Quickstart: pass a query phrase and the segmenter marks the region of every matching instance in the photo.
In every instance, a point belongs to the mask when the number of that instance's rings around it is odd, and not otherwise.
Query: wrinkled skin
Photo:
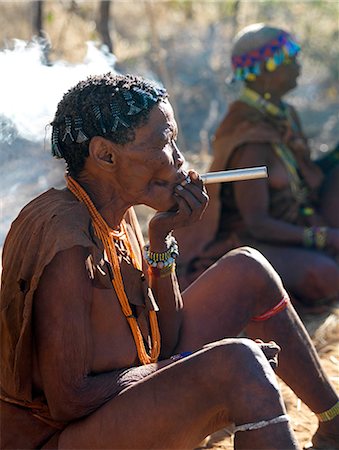
[[[265,322],[251,322],[251,317],[259,315],[276,305],[286,293],[279,277],[264,257],[253,249],[245,248],[233,251],[224,257],[181,294],[175,274],[162,278],[149,277],[159,307],[158,318],[160,327],[162,348],[159,362],[138,367],[135,345],[113,290],[96,288],[88,277],[83,263],[85,255],[83,248],[75,247],[58,254],[44,272],[35,297],[35,349],[38,363],[34,375],[37,391],[44,390],[53,418],[71,422],[60,435],[58,448],[155,449],[195,448],[205,436],[232,423],[240,424],[268,420],[286,413],[273,369],[277,367],[277,353],[282,349],[277,372],[314,411],[323,411],[333,405],[336,395],[320,366],[312,344],[291,305],[278,315]],[[157,210],[149,225],[149,241],[154,252],[166,249],[165,238],[170,231],[198,219],[206,207],[208,199],[199,176],[193,171],[189,172],[191,183],[182,183],[188,174],[182,170],[183,158],[175,145],[176,125],[169,102],[161,102],[152,110],[148,124],[137,130],[136,140],[121,147],[101,137],[92,138],[90,154],[78,181],[86,190],[102,215],[112,228],[116,229],[129,206],[143,203]],[[258,430],[237,433],[234,447],[245,449],[299,449],[288,421]],[[172,354],[192,350],[192,355],[175,362],[169,358]],[[233,338],[245,329],[250,338]],[[128,372],[117,375],[116,369],[131,368]]]

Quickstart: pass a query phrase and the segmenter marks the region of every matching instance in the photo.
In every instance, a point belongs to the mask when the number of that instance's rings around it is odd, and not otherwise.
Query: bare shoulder
[[[57,286],[62,287],[62,292],[74,288],[74,285],[82,285],[84,282],[89,285],[90,281],[86,267],[86,260],[89,253],[87,248],[77,245],[68,249],[58,252],[46,267],[42,275],[37,291],[37,296],[41,295],[47,289],[50,296],[51,292],[51,288]]]
[[[57,253],[49,265],[45,268],[34,297],[34,325],[35,341],[39,350],[44,349],[47,353],[51,350],[57,352],[63,349],[65,336],[69,335],[69,330],[71,326],[74,333],[75,328],[88,327],[92,294],[92,285],[87,273],[85,265],[86,255],[86,249],[79,246],[74,247]]]
[[[233,168],[240,167],[247,167],[255,165],[266,165],[269,163],[272,153],[272,146],[268,143],[248,143],[240,146],[235,150],[231,160],[231,164]]]

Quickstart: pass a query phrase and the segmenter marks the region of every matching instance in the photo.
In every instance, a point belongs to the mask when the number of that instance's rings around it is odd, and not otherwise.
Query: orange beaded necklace
[[[85,204],[92,219],[94,229],[97,236],[102,242],[113,272],[113,278],[111,281],[117,295],[122,311],[126,318],[129,325],[135,342],[139,360],[143,364],[148,364],[157,361],[160,351],[160,333],[156,313],[153,309],[149,311],[149,319],[151,331],[151,342],[152,342],[150,355],[147,353],[142,335],[138,324],[136,318],[133,314],[125,291],[118,258],[113,239],[123,240],[125,244],[134,267],[140,270],[140,266],[130,244],[124,220],[121,224],[121,230],[118,232],[110,228],[97,210],[86,192],[71,176],[67,175],[66,180],[68,189],[81,201]]]

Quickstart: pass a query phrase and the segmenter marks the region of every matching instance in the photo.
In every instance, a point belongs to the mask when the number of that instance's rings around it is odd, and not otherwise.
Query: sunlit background
[[[63,186],[63,164],[50,158],[50,131],[48,125],[52,120],[57,103],[68,88],[87,75],[111,70],[136,73],[159,81],[168,89],[180,129],[179,143],[191,166],[201,170],[206,168],[211,157],[210,139],[229,103],[237,96],[240,86],[224,82],[230,74],[230,52],[232,36],[245,25],[256,22],[265,22],[285,28],[295,34],[303,49],[303,69],[298,88],[289,95],[289,99],[299,110],[314,156],[331,149],[338,140],[338,13],[339,3],[335,1],[182,1],[147,1],[139,0],[86,1],[46,0],[42,2],[20,1],[0,1],[0,151],[1,173],[0,179],[1,201],[0,248],[11,222],[23,205],[39,193],[54,185]]]
[[[200,170],[205,170],[211,158],[210,139],[229,104],[238,94],[240,86],[224,83],[230,73],[230,53],[232,36],[241,28],[254,22],[264,22],[290,30],[301,43],[303,68],[298,87],[289,95],[289,99],[298,109],[311,145],[313,157],[334,147],[338,140],[339,1],[281,1],[229,0],[224,1],[144,0],[78,1],[57,0],[33,1],[0,0],[0,179],[1,201],[0,250],[10,225],[21,208],[34,197],[51,186],[63,187],[64,165],[50,157],[50,130],[48,125],[52,120],[58,102],[67,89],[88,75],[113,70],[125,73],[130,72],[154,79],[166,86],[175,110],[180,132],[179,143],[191,166]],[[338,315],[306,322],[324,367],[332,382],[339,388],[338,367]],[[280,382],[286,406],[299,442],[303,446],[317,427],[315,417],[308,409],[284,384]],[[223,430],[205,439],[200,449],[234,449],[231,440]],[[152,211],[140,208],[138,212],[143,227]]]

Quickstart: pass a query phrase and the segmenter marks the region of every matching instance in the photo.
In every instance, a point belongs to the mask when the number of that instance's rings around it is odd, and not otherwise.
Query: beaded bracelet
[[[314,246],[314,229],[311,227],[305,227],[303,230],[303,243],[304,247],[309,248],[315,247]]]
[[[315,247],[320,250],[324,249],[326,247],[327,241],[327,227],[318,227],[320,228],[315,228],[314,233],[314,237]]]
[[[176,266],[175,262],[173,262],[173,263],[161,269],[156,267],[149,266],[148,271],[149,274],[152,275],[157,278],[163,278],[167,277],[173,273],[175,272]]]
[[[145,245],[144,250],[144,255],[145,259],[149,266],[149,272],[158,277],[165,277],[171,274],[175,269],[175,260],[179,254],[177,241],[171,234],[166,238],[167,250],[163,252],[154,252],[150,250],[150,244]]]
[[[327,231],[328,231],[327,227],[305,227],[303,231],[303,245],[308,248],[315,248],[321,250],[322,250],[326,247],[327,241]]]

